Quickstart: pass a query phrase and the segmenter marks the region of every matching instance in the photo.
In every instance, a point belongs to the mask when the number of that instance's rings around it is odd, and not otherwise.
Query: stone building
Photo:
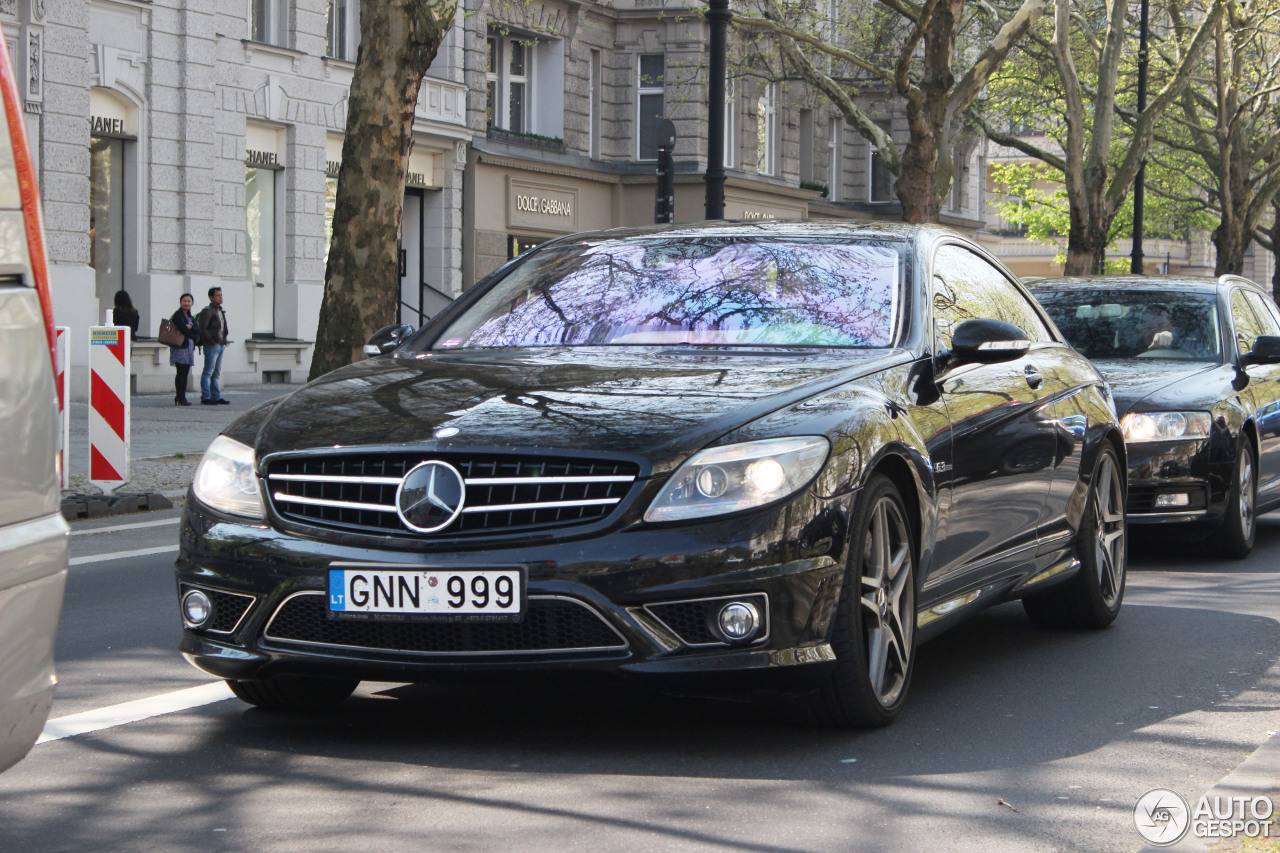
[[[108,318],[115,292],[126,289],[142,317],[132,365],[139,392],[172,388],[167,348],[153,340],[159,323],[188,291],[202,307],[209,287],[222,287],[233,343],[224,355],[223,385],[305,380],[321,302],[328,233],[359,33],[357,0],[2,0],[0,22],[23,81],[28,131],[38,160],[57,322],[72,328],[72,375],[84,376],[88,326]],[[670,117],[676,129],[676,221],[703,219],[706,157],[707,27],[691,0],[463,0],[457,19],[424,82],[416,109],[405,206],[400,289],[400,317],[416,324],[513,255],[541,241],[580,230],[653,222],[657,120]],[[733,80],[726,114],[727,218],[899,218],[889,175],[870,145],[806,87],[744,77]],[[984,169],[979,148],[966,159],[943,221],[971,232],[982,227]],[[882,98],[878,113],[900,142],[906,139],[905,120],[890,98]],[[72,394],[85,396],[84,380],[76,378]]]

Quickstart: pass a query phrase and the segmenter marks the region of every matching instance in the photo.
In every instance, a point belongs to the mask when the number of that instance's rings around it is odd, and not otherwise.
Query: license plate
[[[452,570],[396,570],[356,568],[330,569],[329,576],[328,608],[331,618],[436,621],[520,621],[523,609],[523,578],[520,569]]]

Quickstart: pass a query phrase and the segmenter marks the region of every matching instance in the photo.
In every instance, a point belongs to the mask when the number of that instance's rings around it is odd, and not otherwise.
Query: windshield
[[[1034,293],[1071,345],[1089,359],[1156,358],[1219,362],[1221,358],[1217,303],[1214,295],[1155,291],[1091,290],[1072,289],[1056,291],[1036,289]]]
[[[666,238],[574,244],[542,250],[513,270],[436,338],[435,348],[672,345],[883,347],[891,345],[901,296],[901,257],[897,245],[793,239],[762,240],[757,237]]]

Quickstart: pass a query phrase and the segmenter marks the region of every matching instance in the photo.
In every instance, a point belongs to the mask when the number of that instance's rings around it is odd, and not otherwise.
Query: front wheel
[[[259,680],[248,681],[228,680],[228,684],[234,694],[243,701],[270,711],[300,713],[311,713],[329,710],[344,701],[359,686],[359,681],[354,679],[330,679],[304,676],[278,675]]]
[[[1241,433],[1233,479],[1229,490],[1227,511],[1222,525],[1211,538],[1213,543],[1223,555],[1235,559],[1244,559],[1251,552],[1256,536],[1256,478],[1252,447],[1247,436]]]
[[[1125,504],[1125,472],[1121,470],[1117,451],[1108,443],[1103,446],[1090,486],[1084,514],[1076,538],[1076,554],[1082,568],[1066,585],[1023,600],[1024,609],[1033,623],[1040,627],[1105,628],[1112,624],[1118,615],[1123,597],[1127,565],[1127,546]]]
[[[878,474],[870,477],[855,510],[848,564],[840,596],[831,642],[837,662],[827,682],[818,691],[796,699],[795,711],[803,720],[823,725],[859,728],[879,727],[891,723],[904,704],[915,662],[915,578],[913,541],[905,507],[896,487],[888,478]]]

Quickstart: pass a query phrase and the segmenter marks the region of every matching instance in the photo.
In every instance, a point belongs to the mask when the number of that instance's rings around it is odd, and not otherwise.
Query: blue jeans
[[[204,357],[204,364],[201,379],[201,400],[215,400],[220,399],[219,377],[224,346],[214,344],[207,344],[203,347]]]

